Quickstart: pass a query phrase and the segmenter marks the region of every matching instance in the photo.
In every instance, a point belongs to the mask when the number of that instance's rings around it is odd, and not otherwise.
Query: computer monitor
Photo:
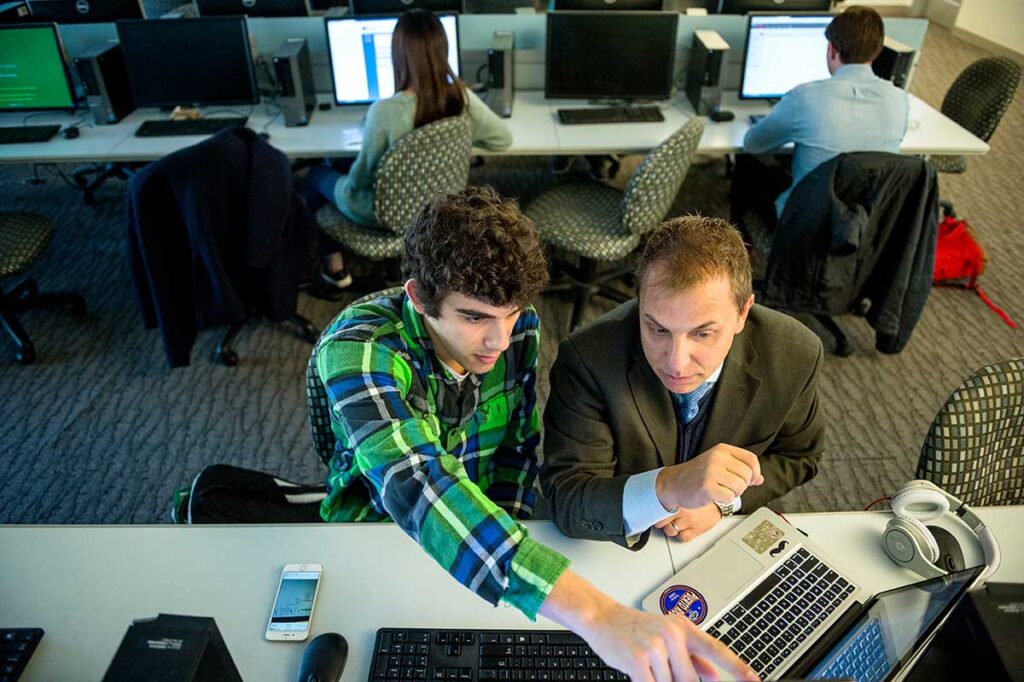
[[[53,21],[59,24],[76,23],[96,23],[111,22],[123,19],[141,19],[145,17],[140,0],[29,0],[28,4],[34,19],[41,21]]]
[[[659,12],[548,12],[547,18],[546,67],[545,96],[549,98],[597,98],[666,99],[671,95],[678,17],[675,13]]]
[[[55,24],[0,25],[0,111],[65,110],[74,108],[74,99],[71,83]]]
[[[349,0],[350,14],[355,16],[400,14],[411,9],[422,9],[431,11],[435,13],[460,13],[462,9],[462,0]]]
[[[179,105],[226,105],[255,104],[258,98],[248,34],[244,17],[232,17],[122,21],[117,23],[117,30],[126,58],[136,107],[171,107]]]
[[[306,0],[195,0],[197,10],[200,16],[220,16],[243,15],[255,17],[275,17],[308,16],[311,12]]]
[[[659,11],[663,9],[663,0],[554,0],[554,10],[569,10],[592,11],[611,10],[634,11]]]
[[[834,4],[834,0],[712,0],[709,4],[709,10],[721,14],[746,14],[753,12],[828,12]]]
[[[392,96],[395,90],[393,68],[391,56],[391,37],[397,23],[398,17],[330,18],[325,21],[335,101],[339,104],[364,104]],[[458,29],[458,19],[454,14],[438,15],[447,37],[449,66],[457,77],[460,73],[460,63]]]
[[[806,82],[828,78],[830,74],[827,67],[826,55],[828,42],[824,33],[834,16],[820,15],[750,15],[748,19],[748,30],[740,90],[740,99],[779,99],[794,87]]]
[[[535,7],[533,0],[464,0],[463,5],[463,13],[470,14],[514,14],[521,10],[529,10],[529,13],[534,13]]]

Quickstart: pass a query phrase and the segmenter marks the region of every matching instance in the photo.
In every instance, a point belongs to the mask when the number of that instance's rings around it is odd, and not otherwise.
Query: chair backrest
[[[971,505],[1004,505],[1024,503],[1024,357],[1017,357],[985,366],[975,372],[953,391],[937,414],[923,444],[915,477],[931,481]]]
[[[408,225],[419,213],[425,204],[439,194],[459,191],[467,187],[472,143],[470,122],[467,114],[442,119],[416,129],[401,137],[383,156],[376,172],[374,183],[374,212],[381,225],[395,234],[404,234]]]
[[[327,465],[333,456],[335,448],[335,438],[331,426],[329,402],[325,387],[317,371],[316,361],[317,353],[325,337],[322,333],[311,353],[306,369],[306,400],[313,444],[318,456]],[[345,309],[358,305],[377,298],[395,295],[401,291],[401,286],[368,294],[353,301]]]
[[[659,224],[667,214],[686,176],[704,129],[704,119],[695,117],[649,153],[633,173],[624,192],[621,205],[622,216],[621,223],[630,234],[642,235]]]
[[[957,77],[944,98],[941,108],[942,113],[984,141],[989,140],[1012,101],[1021,78],[1021,66],[1011,59],[1004,57],[986,57],[973,62]]]

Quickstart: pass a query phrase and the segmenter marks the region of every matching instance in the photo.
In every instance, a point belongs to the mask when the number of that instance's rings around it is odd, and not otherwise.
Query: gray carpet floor
[[[171,371],[166,368],[158,333],[144,330],[136,307],[126,255],[123,219],[124,186],[116,181],[102,188],[96,208],[85,207],[56,173],[68,167],[39,168],[40,184],[31,184],[32,168],[0,166],[0,210],[33,210],[52,216],[57,225],[54,243],[32,273],[44,289],[71,289],[86,295],[90,316],[81,322],[58,310],[27,313],[22,321],[36,342],[40,358],[34,367],[16,366],[6,339],[0,341],[0,523],[151,523],[167,521],[170,494],[207,464],[221,462],[270,471],[295,480],[319,481],[323,470],[312,449],[304,407],[303,374],[310,347],[282,328],[264,322],[246,330],[239,339],[240,366],[226,369],[209,358],[219,332],[204,333],[195,347],[192,367]],[[787,511],[856,510],[911,477],[923,437],[938,408],[961,379],[982,364],[1024,353],[1024,332],[1009,329],[972,293],[942,289],[933,292],[909,347],[896,357],[876,353],[871,330],[861,318],[842,319],[858,349],[851,358],[828,357],[821,383],[821,404],[830,425],[827,455],[818,478],[786,496],[780,505]],[[1024,154],[1024,108],[1019,95],[991,142],[990,154],[970,160],[965,175],[941,177],[942,192],[975,227],[991,259],[982,280],[988,293],[1015,319],[1024,323],[1024,240],[1020,159]],[[957,73],[985,53],[932,25],[911,90],[937,108]],[[705,157],[694,166],[671,212],[727,216],[723,160]],[[473,179],[527,200],[554,181],[543,158],[492,161],[474,170]],[[558,340],[568,332],[568,304],[553,297],[538,303],[546,330],[541,357],[540,404],[547,396],[546,377]],[[328,303],[302,295],[299,310],[322,328],[345,303]],[[587,312],[590,319],[611,307],[596,304]]]

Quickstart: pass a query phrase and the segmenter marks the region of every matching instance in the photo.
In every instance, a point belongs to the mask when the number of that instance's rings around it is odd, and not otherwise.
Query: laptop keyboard
[[[610,668],[593,652],[583,639],[570,632],[530,630],[526,631],[472,630],[395,629],[381,628],[377,634],[374,659],[368,682],[387,682],[391,680],[459,680],[467,682],[490,680],[579,680],[585,681],[628,680],[626,675]]]
[[[19,679],[44,633],[43,628],[2,628],[0,632],[0,682],[14,682]]]
[[[825,563],[801,548],[751,590],[739,603],[713,623],[706,631],[727,645],[763,678],[771,674],[853,593],[855,588]]]
[[[858,682],[879,682],[884,679],[890,668],[882,637],[881,627],[878,620],[874,620],[858,634],[850,646],[846,647],[841,655],[820,673],[819,677],[827,679],[854,679]]]

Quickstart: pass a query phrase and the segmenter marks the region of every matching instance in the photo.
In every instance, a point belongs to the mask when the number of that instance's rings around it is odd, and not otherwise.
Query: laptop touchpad
[[[748,586],[749,582],[764,571],[764,566],[732,542],[726,542],[718,545],[703,554],[698,565],[692,565],[687,568],[687,573],[696,585],[704,587],[713,586],[714,592],[721,595],[724,599],[728,599],[739,590]]]

